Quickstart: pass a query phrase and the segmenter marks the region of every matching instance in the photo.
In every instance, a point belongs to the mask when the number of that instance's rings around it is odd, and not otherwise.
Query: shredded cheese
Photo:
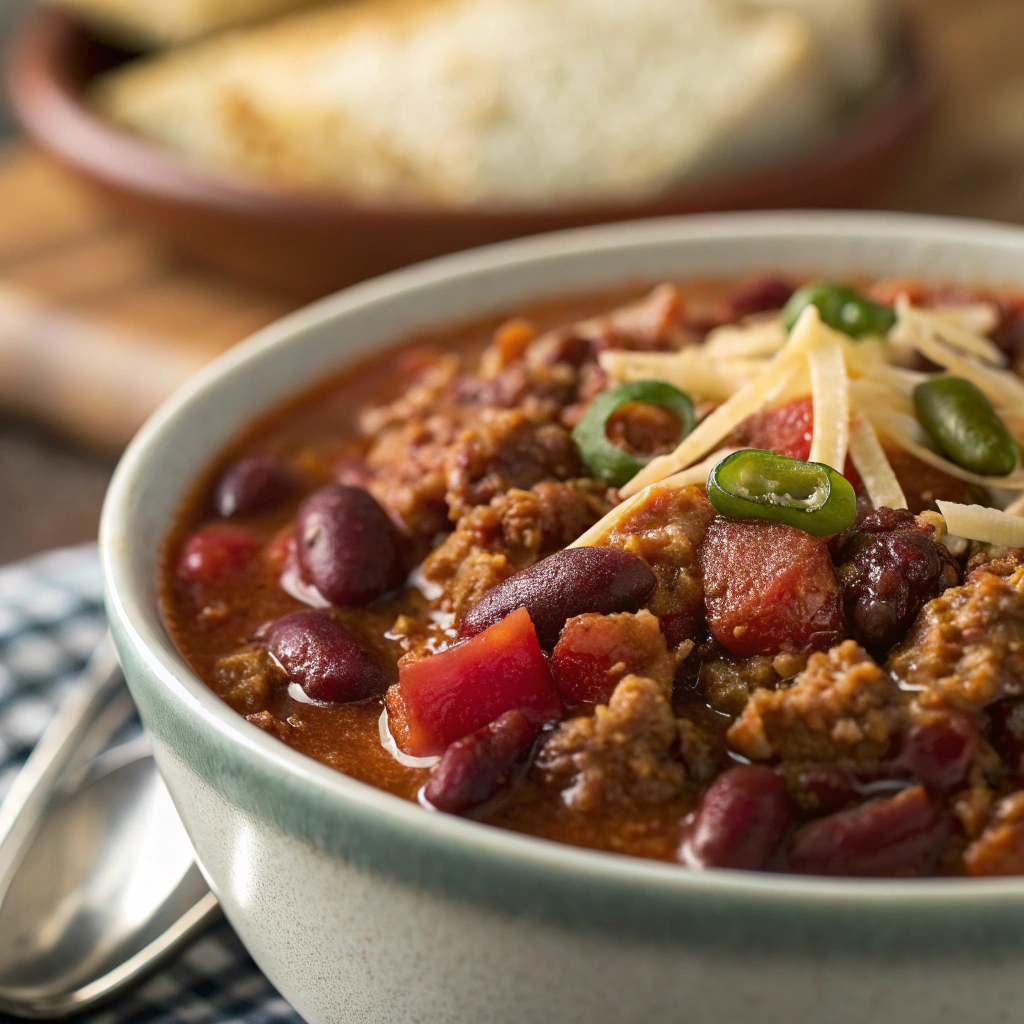
[[[786,346],[758,378],[748,383],[707,417],[673,452],[652,461],[621,489],[622,496],[628,497],[648,486],[689,467],[753,413],[759,410],[777,394],[805,362],[806,352],[821,326],[819,311],[812,305],[805,309],[791,333]]]
[[[967,505],[938,500],[936,503],[946,522],[947,528],[951,534],[970,540],[1013,548],[1024,548],[1024,518],[978,504]]]
[[[930,314],[943,321],[950,322],[977,335],[984,336],[989,334],[998,324],[1000,320],[999,310],[992,302],[983,302],[942,305],[929,310]]]
[[[897,297],[896,306],[897,316],[911,331],[930,334],[963,353],[999,367],[1005,366],[1007,362],[1005,354],[990,340],[983,335],[997,323],[997,315],[987,306],[979,307],[991,313],[983,318],[978,316],[978,307],[949,307],[934,309],[924,309],[912,306],[905,294]],[[979,326],[986,329],[978,330]]]
[[[813,410],[813,431],[809,461],[827,464],[841,473],[845,464],[849,438],[850,413],[848,379],[841,340],[836,337],[836,333],[823,325],[808,348],[807,357],[810,373]]]
[[[964,357],[937,338],[935,332],[929,330],[929,323],[905,317],[894,331],[900,329],[901,325],[910,328],[904,335],[905,339],[924,356],[953,374],[971,381],[997,406],[1003,406],[1011,410],[1021,408],[1024,403],[1024,381],[1012,374]]]
[[[746,357],[769,356],[778,353],[784,346],[787,339],[786,332],[779,318],[775,316],[769,319],[753,321],[742,324],[729,324],[714,329],[708,334],[703,347],[711,355],[718,357]]]
[[[697,397],[718,402],[725,402],[747,381],[760,374],[768,363],[764,360],[740,358],[712,358],[700,346],[689,346],[676,352],[666,353],[634,352],[613,349],[602,353],[599,360],[601,366],[611,379],[623,382],[641,380],[661,380],[674,385]]]
[[[887,458],[876,433],[869,420],[856,414],[851,425],[849,449],[851,460],[862,480],[874,508],[885,507],[903,509],[908,508],[907,500],[900,484]]]

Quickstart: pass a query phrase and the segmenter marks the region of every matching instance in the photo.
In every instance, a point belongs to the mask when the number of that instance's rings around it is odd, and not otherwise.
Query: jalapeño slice
[[[987,476],[1006,476],[1016,468],[1018,461],[1018,447],[1011,434],[985,394],[969,380],[953,376],[943,376],[920,383],[914,390],[913,397],[917,419],[951,461],[964,468]]]
[[[830,536],[841,532],[853,523],[856,513],[856,495],[850,482],[833,468],[821,463],[801,461],[758,449],[745,449],[727,456],[712,469],[707,480],[708,497],[718,512],[732,518],[758,518],[787,524],[815,536]]]
[[[659,381],[636,381],[623,384],[600,394],[594,399],[572,434],[581,458],[591,475],[616,487],[624,485],[654,457],[634,454],[614,444],[607,436],[608,421],[616,411],[628,403],[643,403],[663,408],[676,415],[680,421],[681,429],[676,445],[691,432],[695,421],[693,403],[687,394],[667,383]]]
[[[855,339],[870,335],[884,336],[894,325],[896,318],[892,310],[874,302],[850,286],[828,282],[817,282],[805,286],[796,291],[787,303],[782,312],[783,322],[787,331],[791,330],[802,312],[809,305],[816,305],[824,324]]]

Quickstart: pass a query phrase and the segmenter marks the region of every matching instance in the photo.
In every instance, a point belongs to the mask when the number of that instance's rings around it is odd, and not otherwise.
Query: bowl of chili
[[[691,832],[677,863],[562,842],[427,808],[388,789],[391,755],[375,748],[376,785],[345,766],[364,749],[354,724],[330,754],[281,742],[266,719],[248,720],[206,683],[200,646],[183,655],[171,638],[182,626],[157,584],[172,547],[183,578],[251,556],[261,543],[226,519],[210,544],[174,538],[183,507],[206,519],[293,484],[252,466],[229,485],[210,475],[219,455],[276,406],[293,399],[289,414],[300,424],[311,386],[349,368],[363,367],[334,405],[349,408],[370,393],[367,357],[389,343],[475,318],[496,326],[509,314],[584,293],[610,295],[633,283],[771,273],[806,279],[927,278],[957,289],[1024,289],[1024,232],[1009,228],[900,214],[722,214],[580,230],[481,249],[401,271],[327,298],[269,327],[207,368],[153,416],[129,447],[111,484],[100,529],[106,596],[115,642],[161,769],[205,872],[229,919],[262,969],[305,1019],[567,1021],[762,1019],[860,1021],[995,1019],[1013,1014],[1021,998],[1023,879],[1006,877],[826,877],[822,872],[736,871],[707,855],[710,844]],[[757,523],[759,515],[817,545],[813,530],[791,525],[815,518],[822,534],[835,533],[851,518],[849,472],[753,447],[716,459],[708,491],[721,522]],[[513,586],[490,590],[458,624],[453,654],[485,641],[510,657],[487,678],[495,689],[515,675],[518,707],[551,716],[542,617],[526,614]],[[991,472],[1006,469],[999,418],[966,387],[913,394],[943,451]],[[298,512],[318,593],[341,584],[314,561],[339,520],[367,522],[350,475]],[[261,637],[285,673],[310,633],[315,607],[277,619]],[[710,417],[665,390],[631,397],[672,413],[672,443],[693,438]],[[436,731],[393,735],[412,757],[428,757],[476,723],[432,718]],[[393,587],[389,549],[367,561],[345,531],[340,546],[371,594]],[[884,826],[911,846],[921,835],[921,785],[902,790]],[[288,689],[302,705],[337,699],[351,680],[326,666],[311,691],[295,668]],[[639,607],[645,597],[643,568],[615,555],[616,606]],[[437,683],[420,669],[402,681],[401,708],[413,715]],[[812,294],[792,321],[791,341],[834,315]],[[414,346],[375,370],[381,395],[421,357]],[[214,636],[233,608],[215,600],[204,604],[196,635]],[[949,429],[948,406],[973,409],[969,438]],[[644,460],[622,496],[672,465]],[[750,764],[741,786],[763,794],[770,769]],[[580,573],[560,577],[556,565],[545,579],[569,595]],[[596,447],[594,474],[623,472]],[[605,560],[574,554],[591,573],[611,571]],[[287,537],[268,556],[287,573]],[[352,627],[351,617],[334,616],[314,628]],[[534,734],[525,713],[507,729]],[[389,407],[397,422],[411,417],[409,405]],[[848,295],[837,305],[839,322],[850,313]],[[879,316],[865,305],[851,323]],[[254,586],[238,602],[263,600]],[[800,855],[813,861],[810,839]]]

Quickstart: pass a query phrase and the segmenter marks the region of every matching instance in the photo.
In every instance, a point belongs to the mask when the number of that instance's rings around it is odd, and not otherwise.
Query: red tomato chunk
[[[389,689],[387,699],[390,729],[401,749],[414,757],[440,754],[448,745],[486,725],[507,711],[519,709],[537,724],[562,716],[562,706],[528,612],[522,607],[473,638],[417,662],[400,666],[399,683]]]
[[[827,648],[843,637],[843,622],[840,592],[825,540],[784,524],[762,521],[734,520],[719,516],[711,522],[701,549],[707,620],[714,639],[738,658]]]
[[[201,529],[186,540],[177,567],[177,576],[187,582],[209,584],[245,567],[261,547],[261,538],[253,531],[243,527],[224,524],[212,524]]]

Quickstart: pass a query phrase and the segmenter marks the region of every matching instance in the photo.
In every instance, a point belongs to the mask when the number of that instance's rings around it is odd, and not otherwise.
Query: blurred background
[[[366,0],[296,13],[303,0],[252,0],[241,29],[224,24],[246,4],[187,4],[169,0],[69,0],[60,8],[0,0],[5,95],[0,122],[0,562],[94,537],[102,494],[120,449],[151,409],[204,361],[310,297],[402,263],[485,241],[607,219],[723,208],[865,206],[1024,221],[1024,3],[1006,0],[676,0],[686,30],[664,30],[668,0],[639,0],[614,11],[602,0],[557,0],[546,6],[514,0],[441,0],[407,43],[388,36],[391,0]],[[376,25],[381,47],[367,49],[359,24]],[[559,30],[590,43],[558,45]]]

